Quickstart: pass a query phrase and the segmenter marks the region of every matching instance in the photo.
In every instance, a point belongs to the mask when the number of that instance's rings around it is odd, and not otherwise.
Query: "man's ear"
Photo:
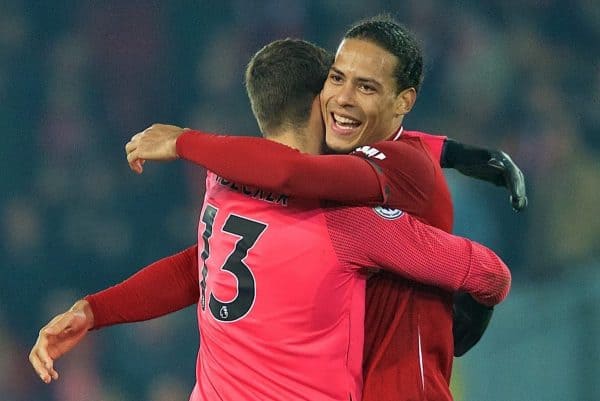
[[[416,101],[417,94],[415,89],[412,87],[403,90],[397,95],[395,105],[395,110],[397,115],[404,115],[410,112]]]

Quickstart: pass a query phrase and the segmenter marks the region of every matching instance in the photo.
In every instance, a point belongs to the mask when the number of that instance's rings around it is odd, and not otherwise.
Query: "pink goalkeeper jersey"
[[[496,303],[506,295],[510,279],[507,268],[493,253],[483,246],[424,225],[398,210],[363,208],[322,207],[317,201],[300,200],[232,183],[208,172],[205,198],[198,229],[200,294],[198,316],[201,341],[197,360],[196,383],[189,401],[228,401],[305,400],[309,401],[360,400],[362,388],[362,359],[364,323],[366,268],[386,268],[402,273],[404,277],[442,286],[449,290],[465,290],[488,302]]]
[[[365,286],[366,277],[340,263],[331,244],[324,215],[317,201],[299,201],[245,187],[237,187],[208,172],[205,198],[198,234],[199,241],[200,297],[198,312],[201,341],[197,364],[197,382],[190,400],[260,401],[271,400],[344,400],[360,398]]]

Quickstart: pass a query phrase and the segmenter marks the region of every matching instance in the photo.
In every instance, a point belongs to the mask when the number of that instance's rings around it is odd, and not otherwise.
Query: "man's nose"
[[[351,106],[355,104],[355,94],[353,86],[351,83],[346,83],[339,88],[339,92],[337,93],[336,100],[339,106]]]

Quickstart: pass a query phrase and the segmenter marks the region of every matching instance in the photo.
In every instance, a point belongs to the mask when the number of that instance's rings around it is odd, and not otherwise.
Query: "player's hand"
[[[145,130],[133,136],[130,141],[126,144],[125,149],[129,166],[134,171],[140,175],[143,171],[143,165],[145,160],[164,161],[177,159],[176,144],[177,139],[186,129],[171,125],[159,124],[154,124]]]
[[[453,310],[453,327],[454,349],[454,354],[457,358],[463,355],[478,343],[489,325],[493,312],[493,308],[487,307],[474,300],[473,297],[466,293],[458,293],[454,295]]]
[[[93,328],[93,313],[88,302],[83,299],[74,304],[72,308],[66,312],[56,316],[45,326],[40,330],[38,338],[29,355],[29,361],[36,372],[43,382],[49,383],[53,380],[57,380],[59,376],[54,367],[54,363],[57,359],[77,345],[85,336],[89,329]]]
[[[509,155],[500,150],[493,150],[468,146],[450,139],[448,139],[445,145],[442,166],[453,168],[468,176],[490,182],[498,186],[506,187],[509,193],[509,199],[514,210],[520,211],[526,208],[528,201],[526,193],[525,179],[521,170],[514,162]]]
[[[498,174],[497,185],[506,187],[510,194],[509,198],[512,206],[515,211],[520,211],[526,208],[528,201],[526,194],[525,179],[522,172],[509,155],[502,151],[498,150],[493,150],[488,161],[489,166],[496,169]]]

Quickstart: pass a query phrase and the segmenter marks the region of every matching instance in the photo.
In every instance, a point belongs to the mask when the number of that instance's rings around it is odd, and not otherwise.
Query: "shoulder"
[[[383,141],[370,145],[360,147],[355,150],[354,154],[361,156],[372,162],[382,168],[394,170],[399,169],[406,171],[407,168],[415,167],[428,170],[436,163],[426,145],[420,138],[414,137],[401,138],[395,141]]]
[[[387,140],[374,143],[374,144],[362,146],[356,149],[354,153],[365,157],[382,160],[409,154],[423,154],[427,155],[429,153],[426,143],[422,138],[414,136],[402,136],[396,140]]]
[[[407,131],[405,130],[399,140],[407,140],[411,139],[420,141],[424,145],[426,149],[432,156],[436,161],[440,161],[445,142],[447,138],[447,136],[426,133],[418,131]]]

